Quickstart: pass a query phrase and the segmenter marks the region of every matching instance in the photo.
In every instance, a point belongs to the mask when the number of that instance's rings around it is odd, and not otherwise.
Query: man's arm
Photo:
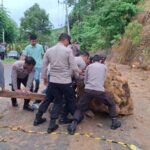
[[[87,67],[85,71],[84,82],[85,86],[87,84],[88,76],[88,68],[90,67]]]
[[[29,92],[31,88],[33,83],[35,71],[34,69],[29,75],[28,78],[26,88]]]
[[[44,82],[47,81],[47,69],[50,62],[48,55],[48,52],[50,51],[47,51],[44,56],[42,65],[41,78],[44,79]]]
[[[107,77],[107,66],[105,66],[105,81]]]
[[[80,73],[81,73],[80,69],[79,69],[75,60],[75,56],[74,58],[72,51],[70,49],[69,54],[69,59],[70,69],[74,71],[73,72],[77,73],[75,72]]]
[[[13,65],[11,74],[11,78],[14,91],[15,90],[19,89],[18,88],[17,83],[17,66],[15,65]]]

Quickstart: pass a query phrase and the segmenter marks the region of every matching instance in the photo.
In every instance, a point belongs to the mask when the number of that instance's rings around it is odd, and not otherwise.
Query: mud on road
[[[122,121],[122,127],[119,129],[114,131],[110,129],[111,122],[107,114],[98,114],[93,118],[87,118],[78,126],[77,132],[86,133],[92,133],[94,136],[99,137],[111,139],[117,141],[122,141],[129,144],[134,144],[140,147],[144,150],[150,150],[150,145],[149,141],[150,137],[150,92],[150,72],[146,72],[139,70],[132,70],[127,66],[121,65],[117,65],[118,69],[120,70],[122,74],[128,78],[129,83],[131,90],[132,97],[134,102],[134,115],[127,116],[118,118]],[[44,135],[36,134],[32,134],[26,133],[19,131],[11,131],[10,129],[4,128],[0,130],[0,139],[4,138],[7,142],[0,142],[0,150],[77,150],[75,149],[82,150],[126,150],[127,148],[122,147],[119,145],[96,140],[82,136],[57,135],[53,135],[43,134]],[[32,126],[36,111],[35,113],[22,111],[23,101],[19,100],[19,108],[12,108],[11,106],[10,99],[0,98],[0,113],[4,116],[0,120],[0,125],[9,125],[20,126],[25,129],[39,132],[46,132],[49,121],[49,115],[48,111],[45,115],[47,118],[47,122],[40,126],[36,127]],[[7,81],[7,87],[9,80],[10,67],[6,65],[5,70]],[[67,125],[61,125],[57,131],[66,131]],[[99,123],[102,126],[98,126]]]

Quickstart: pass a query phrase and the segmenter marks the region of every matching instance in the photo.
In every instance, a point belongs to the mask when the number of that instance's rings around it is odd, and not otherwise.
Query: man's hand
[[[48,80],[47,79],[43,79],[43,83],[46,87],[48,84]]]
[[[83,70],[82,69],[79,73],[79,75],[85,76],[83,75],[85,75],[85,71]]]
[[[27,88],[25,88],[21,90],[22,92],[27,93],[31,93],[31,91]]]

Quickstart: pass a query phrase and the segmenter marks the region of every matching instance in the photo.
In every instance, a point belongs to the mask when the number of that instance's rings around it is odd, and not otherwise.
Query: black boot
[[[25,105],[23,106],[23,110],[24,110],[32,112],[34,111],[34,107],[33,109],[30,105]]]
[[[49,125],[48,130],[47,128],[47,133],[51,133],[57,129],[59,127],[56,123],[56,119],[51,119]]]
[[[37,126],[45,122],[46,122],[46,118],[42,118],[43,112],[38,112],[36,115],[36,117],[33,124],[35,126]]]
[[[76,130],[77,124],[78,124],[76,120],[74,120],[69,126],[68,124],[68,129],[67,127],[68,132],[70,135],[74,135],[74,134]]]
[[[11,99],[12,103],[13,108],[14,107],[18,107],[18,104],[16,99],[14,98]]]
[[[115,130],[116,129],[120,127],[121,127],[121,122],[116,119],[118,118],[112,118],[112,122],[111,129]]]

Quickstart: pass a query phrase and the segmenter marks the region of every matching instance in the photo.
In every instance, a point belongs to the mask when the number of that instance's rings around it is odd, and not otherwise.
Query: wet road
[[[93,133],[94,136],[99,137],[116,140],[117,141],[122,141],[126,143],[139,145],[144,150],[149,150],[149,141],[150,137],[149,130],[149,117],[150,112],[148,108],[150,104],[146,97],[144,99],[143,94],[147,89],[146,87],[143,92],[139,95],[136,93],[140,93],[137,88],[132,85],[131,88],[134,101],[135,105],[135,114],[133,115],[120,118],[122,123],[122,127],[115,131],[111,130],[110,127],[111,122],[107,114],[97,114],[93,119],[89,118],[85,118],[85,119],[78,127],[77,132],[84,133]],[[72,136],[63,134],[61,135],[51,135],[45,134],[43,135],[39,134],[25,133],[21,131],[12,131],[9,129],[4,128],[0,128],[0,139],[4,138],[7,142],[0,142],[0,150],[126,150],[128,149],[118,145],[114,144],[96,140],[87,137],[81,136]],[[48,126],[49,120],[49,115],[48,111],[44,116],[47,118],[47,122],[37,127],[33,127],[33,122],[36,112],[27,112],[22,110],[23,101],[19,101],[19,108],[12,108],[9,98],[0,98],[0,116],[2,113],[3,117],[0,120],[0,125],[7,125],[22,126],[20,127],[29,131],[46,132]],[[5,73],[6,87],[9,87],[10,79],[11,68],[11,64],[5,64]],[[132,74],[128,74],[128,68],[123,70],[123,73],[128,75],[130,83],[134,81],[134,82],[139,81],[139,72],[136,76],[136,72],[132,72]],[[66,132],[67,125],[61,125],[57,131],[58,132],[62,131]],[[148,81],[141,80],[141,83],[149,87]],[[98,124],[102,124],[102,126],[98,128]],[[143,111],[143,108],[148,111]],[[140,102],[142,98],[143,103]]]

